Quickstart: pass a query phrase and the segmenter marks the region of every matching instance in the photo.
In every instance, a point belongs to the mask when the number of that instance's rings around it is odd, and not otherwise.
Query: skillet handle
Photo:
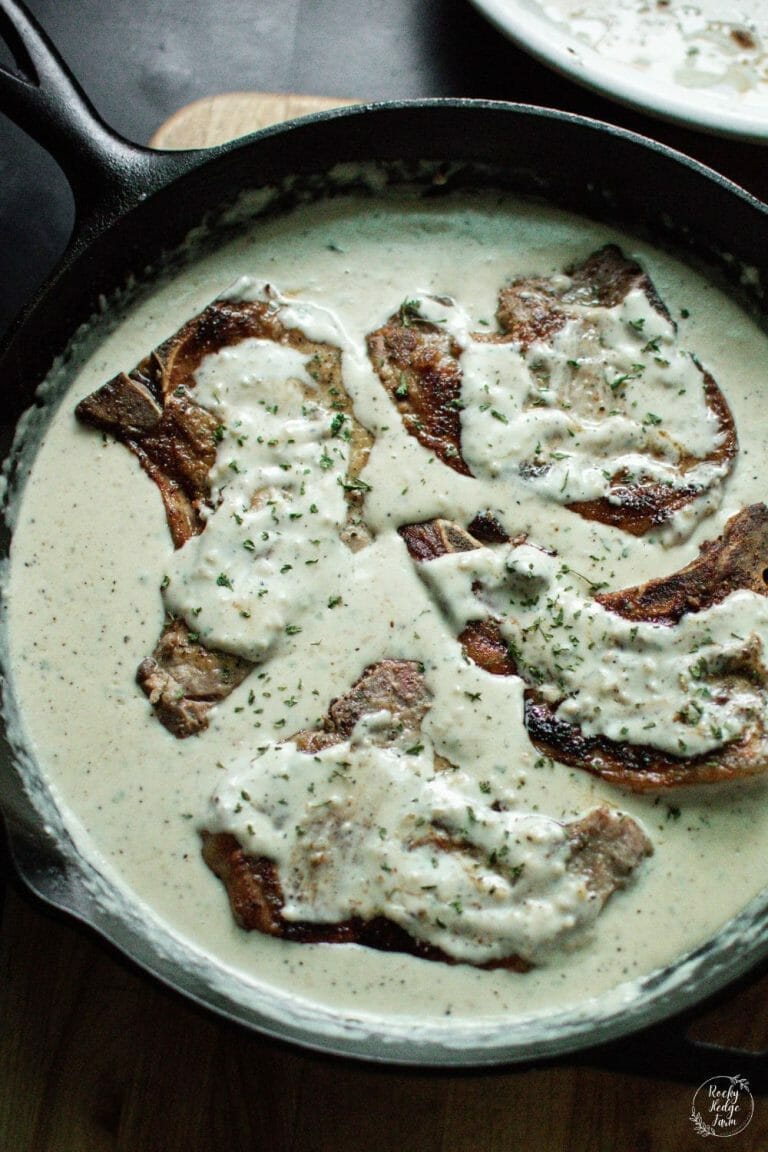
[[[0,110],[33,138],[60,164],[73,192],[76,210],[76,235],[85,240],[117,216],[191,166],[194,153],[166,153],[140,147],[114,132],[102,119],[42,29],[20,0],[0,0],[0,35],[13,55],[18,70],[0,67]]]
[[[757,1052],[689,1038],[685,1028],[679,1025],[665,1024],[650,1028],[642,1034],[589,1051],[583,1056],[574,1057],[574,1062],[615,1072],[677,1080],[695,1087],[714,1077],[738,1075],[746,1077],[753,1093],[768,1094],[768,1051]]]

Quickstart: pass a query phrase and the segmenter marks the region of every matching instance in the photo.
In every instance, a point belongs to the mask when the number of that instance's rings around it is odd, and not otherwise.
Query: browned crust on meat
[[[673,324],[672,318],[650,279],[639,264],[627,258],[617,245],[606,245],[582,262],[565,269],[571,283],[563,289],[550,278],[519,278],[500,292],[497,320],[504,335],[526,348],[535,342],[551,340],[578,308],[584,306],[615,307],[632,290],[641,290],[653,308]],[[586,519],[614,526],[635,536],[642,536],[663,524],[702,493],[695,483],[676,489],[653,482],[632,483],[620,472],[612,477],[609,495],[597,499],[570,503],[567,507]],[[735,425],[728,404],[712,376],[696,361],[702,375],[707,406],[716,418],[720,443],[704,460],[715,464],[726,464],[734,459],[738,449]],[[681,459],[679,466],[683,475],[702,460],[691,456]]]
[[[439,948],[416,939],[399,926],[380,915],[367,921],[358,917],[332,924],[288,920],[283,917],[284,897],[277,867],[270,859],[249,855],[232,834],[202,831],[202,858],[225,885],[234,919],[244,929],[299,943],[352,943],[383,951],[407,953],[426,960],[454,964],[459,961]],[[299,732],[291,738],[301,751],[311,754],[348,738],[359,719],[385,709],[391,714],[391,725],[377,731],[377,738],[385,744],[404,731],[417,735],[431,700],[420,663],[403,660],[384,660],[367,668],[349,692],[333,700],[318,729]],[[602,807],[565,826],[571,850],[570,858],[586,879],[592,897],[603,904],[613,892],[624,886],[640,862],[654,850],[639,825],[629,817],[622,817]],[[435,827],[425,835],[435,851],[451,851],[465,846]],[[525,973],[531,965],[519,956],[511,956],[481,966]]]
[[[405,542],[412,559],[419,561],[427,561],[445,554],[469,551],[481,546],[481,542],[466,529],[452,521],[441,519],[437,519],[413,524],[403,525],[397,530]]]
[[[579,729],[556,718],[557,704],[547,704],[531,689],[526,691],[525,721],[530,737],[539,749],[569,765],[582,767],[608,781],[641,792],[688,785],[704,785],[764,774],[768,766],[768,734],[763,725],[753,723],[741,738],[712,753],[687,758],[665,755],[654,748],[611,741],[604,737],[585,737]],[[596,596],[605,608],[628,619],[673,626],[688,613],[701,611],[723,601],[733,590],[748,589],[762,596],[768,595],[768,508],[762,503],[745,508],[729,520],[721,536],[702,545],[700,556],[680,571],[632,588]],[[762,683],[763,673],[760,652],[752,645],[737,659],[718,669],[734,681]]]
[[[586,519],[613,526],[636,536],[643,536],[654,528],[659,528],[677,512],[689,504],[701,494],[701,490],[693,486],[672,490],[659,484],[632,485],[624,483],[620,474],[612,479],[611,492],[612,500],[607,497],[575,502],[566,506]]]
[[[398,925],[382,916],[367,921],[357,917],[333,924],[287,920],[282,916],[283,898],[277,870],[269,860],[247,855],[234,836],[224,833],[214,834],[203,832],[203,859],[224,884],[227,890],[233,915],[239,926],[247,931],[255,930],[287,941],[308,944],[355,944],[379,951],[409,954],[424,960],[455,964],[457,960],[440,949],[413,937]],[[521,972],[527,971],[531,966],[517,956],[487,966]]]
[[[373,366],[400,413],[405,429],[454,470],[471,475],[461,451],[461,350],[447,332],[417,316],[404,305],[384,326],[368,336],[369,353]],[[550,341],[583,306],[615,307],[633,290],[641,290],[655,310],[673,324],[672,318],[647,274],[615,245],[607,245],[566,270],[569,281],[565,286],[558,277],[520,277],[500,291],[496,316],[500,332],[472,334],[478,342],[512,342],[527,350],[533,343]],[[636,482],[620,471],[611,477],[609,494],[598,499],[573,502],[566,507],[586,519],[610,525],[640,537],[660,526],[701,495],[701,487],[694,483],[675,488],[652,481]],[[718,422],[719,444],[704,460],[716,465],[729,464],[739,450],[735,425],[727,403],[711,374],[696,362],[702,377],[707,406]],[[520,461],[520,474],[534,476],[546,468],[535,461]],[[703,460],[689,455],[678,462],[683,476]]]
[[[678,759],[652,747],[612,741],[604,737],[585,737],[579,728],[559,720],[556,715],[557,706],[543,701],[534,690],[527,689],[525,693],[525,726],[532,741],[541,752],[564,764],[585,770],[613,784],[639,793],[733,781],[763,774],[768,766],[768,740],[764,731],[755,727],[747,732],[743,738],[707,755]]]
[[[468,622],[458,639],[467,658],[492,675],[509,676],[518,674],[516,663],[509,652],[509,648],[501,633],[496,621],[489,619]]]
[[[526,537],[521,534],[513,538],[491,512],[485,511],[476,515],[466,529],[452,521],[443,518],[403,525],[398,528],[398,533],[404,540],[412,558],[416,560],[429,560],[444,554],[473,550],[483,545],[506,543],[523,543]]]
[[[510,543],[510,538],[504,527],[491,511],[486,510],[477,514],[469,524],[467,528],[468,533],[477,541],[484,544]],[[524,541],[524,536],[520,535],[516,539],[520,544]]]
[[[560,702],[547,702],[531,684],[524,691],[524,723],[533,744],[545,754],[562,763],[591,772],[613,784],[638,792],[723,782],[763,774],[768,768],[768,734],[761,725],[753,724],[741,738],[712,753],[694,757],[676,757],[649,746],[614,741],[602,736],[586,737],[578,727],[562,721],[556,715]],[[699,557],[678,572],[629,588],[595,597],[604,608],[631,620],[673,626],[687,613],[698,612],[717,604],[738,588],[768,596],[768,506],[755,503],[731,517],[721,536],[702,545]],[[466,657],[492,675],[522,675],[495,619],[470,620],[458,638]],[[451,522],[437,520],[399,529],[413,559],[423,562],[452,551],[467,551],[482,545],[468,531]],[[718,670],[734,680],[761,682],[760,652],[749,650],[738,660]]]
[[[482,513],[475,517],[466,530],[452,521],[440,519],[401,526],[398,530],[405,543],[411,558],[421,563],[445,554],[470,551],[487,544],[513,542],[498,521],[490,513]],[[458,638],[467,657],[483,669],[496,675],[516,675],[516,666],[496,622],[490,619],[469,622]],[[523,542],[524,536],[515,537],[515,542]]]
[[[678,572],[618,591],[599,594],[596,598],[605,608],[627,619],[674,625],[687,613],[701,611],[720,602],[736,589],[748,589],[760,595],[768,595],[768,506],[758,503],[747,507],[729,519],[721,536],[702,545],[699,556]]]
[[[284,900],[277,868],[271,860],[247,854],[233,835],[203,831],[203,859],[225,885],[235,919],[242,928],[301,943],[354,943],[378,950],[407,953],[428,960],[454,963],[453,958],[437,948],[414,938],[397,925],[381,916],[367,921],[357,917],[333,924],[286,920],[282,914]],[[312,754],[347,739],[361,717],[386,710],[391,716],[390,724],[376,735],[384,742],[403,731],[418,733],[430,700],[420,663],[414,661],[383,660],[367,668],[348,692],[332,701],[318,729],[299,731],[291,739],[302,752]],[[523,972],[528,966],[516,956],[503,965]]]
[[[142,661],[137,672],[137,681],[149,699],[160,722],[177,738],[184,738],[200,731],[207,726],[209,709],[226,697],[246,678],[254,665],[236,656],[203,646],[195,637],[183,620],[173,619],[166,625],[151,656]]]
[[[121,373],[79,403],[76,409],[77,418],[117,437],[135,454],[160,490],[174,544],[179,548],[189,537],[203,531],[202,509],[211,496],[207,476],[215,460],[217,420],[193,400],[194,376],[204,357],[252,336],[275,338],[267,304],[224,301],[215,301],[144,358],[130,374]]]
[[[632,291],[638,289],[644,293],[654,309],[671,322],[671,317],[650,279],[639,264],[625,257],[619,246],[609,244],[593,253],[580,263],[574,263],[565,270],[571,284],[561,288],[551,277],[519,277],[500,291],[496,316],[500,330],[524,348],[551,339],[566,323],[574,306],[615,307]]]
[[[249,338],[265,339],[291,347],[308,357],[308,370],[317,384],[317,396],[325,406],[348,417],[350,434],[350,480],[356,479],[367,461],[373,437],[356,420],[341,380],[341,355],[338,348],[313,342],[297,329],[284,327],[277,308],[269,302],[221,299],[215,301],[142,360],[130,374],[120,373],[76,406],[77,418],[120,439],[135,455],[160,490],[174,545],[179,548],[189,537],[200,533],[204,526],[202,510],[210,499],[209,472],[215,460],[218,423],[214,417],[194,401],[194,375],[205,357]],[[360,506],[361,493],[352,486],[346,490],[351,510]]]
[[[623,473],[618,473],[612,477],[610,495],[596,500],[575,502],[567,506],[586,519],[612,525],[638,537],[660,526],[701,494],[701,489],[694,484],[675,489],[656,483],[628,484]],[[721,443],[704,459],[715,465],[727,464],[735,458],[738,446],[734,421],[726,401],[711,375],[696,362],[703,376],[707,406],[716,417]],[[702,461],[698,458],[689,456],[680,461],[680,470],[684,474]]]
[[[385,324],[366,338],[370,359],[387,392],[397,408],[406,430],[444,463],[461,474],[470,475],[469,470],[461,454],[461,430],[460,411],[461,373],[458,363],[461,349],[451,335],[437,325],[421,319],[409,309],[406,302]]]
[[[354,552],[370,539],[360,517],[364,488],[355,484],[370,454],[373,438],[354,417],[351,401],[342,385],[340,349],[309,340],[300,330],[283,326],[277,307],[268,301],[218,300],[212,303],[145,358],[130,374],[121,373],[79,403],[75,414],[82,421],[115,436],[134,453],[161,493],[173,542],[177,549],[206,526],[203,511],[210,503],[209,472],[215,461],[219,426],[214,416],[194,401],[195,374],[205,357],[249,338],[266,339],[292,348],[307,356],[307,369],[317,387],[311,395],[331,411],[346,418],[343,426],[349,437],[350,452],[345,493],[349,514],[340,538]],[[153,704],[160,722],[180,739],[206,729],[211,708],[226,697],[244,679],[254,664],[221,651],[205,649],[182,619],[169,618],[151,657],[141,662],[136,679]]]

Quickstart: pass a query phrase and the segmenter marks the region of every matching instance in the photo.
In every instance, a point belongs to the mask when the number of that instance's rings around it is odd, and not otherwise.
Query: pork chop
[[[355,915],[335,923],[298,920],[284,916],[285,898],[279,867],[268,857],[249,854],[230,831],[202,832],[204,860],[226,886],[234,918],[242,928],[303,943],[355,943],[379,950],[409,953],[426,960],[455,963],[457,958],[416,931],[409,931],[383,913],[368,918]],[[319,728],[297,733],[290,739],[303,754],[316,760],[319,751],[348,740],[361,720],[386,713],[387,723],[375,727],[373,739],[389,750],[418,740],[424,717],[431,703],[421,666],[412,661],[387,659],[368,667],[350,691],[333,702]],[[604,806],[564,825],[566,848],[566,869],[582,881],[590,916],[595,916],[612,894],[631,880],[643,859],[653,851],[649,840],[635,820]],[[435,870],[441,854],[468,859],[476,866],[479,846],[445,825],[445,817],[436,812],[431,821],[425,821],[408,849],[430,849]],[[478,966],[501,967],[521,972],[530,968],[530,959],[518,955],[506,955]],[[501,833],[497,847],[488,857],[486,873],[503,875],[506,838]],[[436,755],[433,771],[453,777],[457,769]],[[351,835],[346,821],[330,838]],[[314,851],[318,868],[325,853]],[[473,817],[482,823],[483,813],[478,808]],[[498,821],[498,801],[492,808]],[[513,885],[521,868],[513,871]]]
[[[562,699],[547,699],[535,670],[525,665],[503,634],[499,619],[483,613],[478,601],[478,619],[469,621],[457,637],[467,657],[491,674],[505,676],[520,675],[525,681],[524,724],[535,747],[555,760],[588,771],[612,783],[637,792],[727,781],[764,773],[768,767],[768,737],[765,720],[768,710],[768,686],[761,644],[755,639],[747,640],[737,653],[699,662],[696,688],[710,697],[748,689],[764,702],[762,709],[747,722],[738,737],[703,755],[672,755],[651,745],[618,741],[602,735],[584,735],[579,726],[558,716]],[[685,617],[722,603],[731,593],[744,588],[763,597],[768,595],[768,507],[760,503],[746,508],[729,520],[721,536],[702,545],[699,556],[678,572],[620,591],[599,593],[594,599],[605,609],[628,620],[649,622],[672,629]],[[405,526],[399,530],[413,559],[421,565],[439,556],[482,548],[483,542],[462,526],[440,520]]]
[[[81,421],[116,437],[134,454],[160,491],[172,540],[177,549],[204,530],[212,505],[210,478],[223,430],[217,418],[195,401],[195,376],[206,357],[253,338],[294,349],[306,358],[307,369],[315,384],[311,398],[329,410],[329,419],[342,424],[349,447],[345,495],[349,514],[340,538],[353,551],[370,540],[360,513],[365,487],[358,478],[368,458],[373,439],[355,417],[341,377],[341,349],[309,339],[299,328],[286,326],[281,317],[280,298],[267,292],[265,300],[219,298],[181,328],[128,373],[122,372],[79,402],[75,413]],[[153,653],[140,664],[136,678],[165,727],[180,739],[207,728],[209,711],[241,683],[253,666],[249,661],[216,648],[210,649],[199,639],[194,623],[169,613]]]
[[[559,411],[568,425],[566,439],[537,444],[530,454],[515,461],[519,474],[535,485],[545,484],[557,461],[567,458],[587,428],[608,427],[615,418],[638,422],[631,390],[650,364],[669,364],[659,338],[643,337],[644,318],[627,321],[635,347],[628,363],[615,367],[615,348],[606,347],[595,317],[606,316],[632,293],[639,293],[675,336],[676,327],[647,274],[614,245],[608,245],[554,277],[519,277],[501,290],[498,300],[496,333],[472,332],[474,344],[509,344],[518,349],[530,379],[530,396],[521,402],[527,415]],[[630,453],[617,451],[615,464],[609,456],[599,462],[605,475],[603,495],[564,501],[567,507],[584,518],[610,524],[639,537],[667,522],[679,511],[704,496],[729,471],[737,451],[737,438],[730,410],[712,375],[693,359],[704,400],[703,410],[717,429],[711,447],[700,454],[665,432],[665,417],[647,413],[633,433],[638,446]],[[466,350],[449,328],[423,317],[415,301],[406,301],[387,323],[368,336],[369,356],[407,431],[451,468],[464,475],[478,474],[468,462],[465,444],[462,353]],[[566,492],[577,470],[575,459],[565,469],[553,490]],[[500,423],[512,423],[518,416],[495,408],[486,400],[483,405]],[[557,342],[568,326],[570,352],[557,351]],[[557,382],[552,362],[559,357],[561,363]],[[686,364],[686,357],[674,349],[679,364]]]

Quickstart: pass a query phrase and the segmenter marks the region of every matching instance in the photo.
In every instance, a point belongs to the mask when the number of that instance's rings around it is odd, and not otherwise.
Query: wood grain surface
[[[295,94],[234,92],[216,95],[195,102],[181,109],[158,129],[149,141],[156,148],[176,149],[194,147],[209,147],[242,136],[273,124],[315,112],[351,104],[357,101]]]
[[[695,1085],[665,1078],[662,1053],[644,1076],[564,1061],[554,1066],[475,1073],[433,1074],[375,1067],[324,1057],[265,1040],[198,1010],[138,972],[89,933],[52,914],[12,884],[0,922],[0,1152],[266,1152],[568,1152],[689,1152],[707,1145],[689,1120]],[[237,93],[203,100],[177,114],[153,136],[159,147],[205,146],[320,107],[345,103],[309,97]],[[768,978],[762,978],[700,1016],[693,1029],[698,1036],[756,1051],[768,1045]],[[768,1097],[757,1097],[751,1124],[726,1145],[727,1152],[763,1152],[768,1146]],[[735,1057],[717,1072],[730,1077],[743,1071]]]

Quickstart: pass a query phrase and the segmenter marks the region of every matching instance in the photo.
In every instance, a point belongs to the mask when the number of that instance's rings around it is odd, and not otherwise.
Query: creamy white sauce
[[[450,614],[457,636],[470,620],[495,618],[523,677],[549,702],[558,704],[556,716],[579,727],[586,736],[603,735],[614,741],[649,746],[682,758],[714,752],[763,720],[766,709],[765,690],[751,678],[734,676],[734,669],[751,661],[761,669],[760,683],[768,683],[768,671],[762,657],[768,643],[768,598],[746,589],[733,592],[724,601],[700,612],[687,614],[675,625],[630,621],[594,602],[581,577],[563,559],[528,544],[490,548],[441,557],[423,565],[422,572]]]
[[[763,860],[768,819],[762,783],[697,795],[676,794],[668,801],[624,795],[585,774],[543,760],[529,742],[522,723],[522,682],[495,677],[465,663],[454,633],[413,565],[395,527],[440,514],[467,523],[481,508],[494,508],[510,532],[528,532],[592,581],[617,587],[674,570],[696,555],[699,542],[720,532],[728,516],[763,496],[764,427],[754,414],[765,407],[753,365],[765,361],[765,338],[728,297],[677,261],[609,229],[538,206],[492,196],[439,201],[336,200],[301,209],[296,217],[262,220],[243,238],[224,243],[133,309],[81,369],[52,419],[19,506],[8,583],[9,664],[25,737],[83,858],[138,904],[152,931],[176,936],[193,955],[210,958],[241,990],[266,988],[320,1010],[410,1021],[419,1027],[449,1017],[471,1028],[581,1003],[667,964],[708,937],[764,887]],[[370,663],[388,656],[422,660],[434,701],[424,723],[425,743],[459,766],[457,803],[491,780],[494,792],[516,797],[513,816],[542,822],[557,845],[557,822],[570,820],[601,802],[621,807],[643,823],[656,845],[638,883],[609,902],[582,947],[523,976],[373,953],[356,947],[299,946],[243,932],[234,924],[220,883],[200,860],[197,830],[214,794],[234,822],[240,777],[274,778],[292,732],[313,724]],[[683,338],[718,381],[733,408],[742,448],[734,473],[725,483],[721,505],[682,541],[639,540],[572,514],[513,473],[469,479],[454,473],[408,435],[360,353],[365,335],[415,294],[465,302],[473,320],[493,316],[496,292],[510,277],[553,274],[609,240],[642,261],[682,327]],[[76,425],[74,403],[120,369],[127,369],[242,275],[277,283],[303,327],[340,346],[357,418],[376,435],[365,474],[365,517],[377,535],[363,551],[336,556],[343,495],[330,470],[314,468],[318,444],[336,444],[326,417],[311,406],[311,382],[294,359],[276,367],[271,350],[252,345],[230,375],[227,360],[204,364],[198,385],[226,428],[215,471],[218,500],[204,534],[173,556],[158,491],[124,448]],[[268,596],[246,591],[244,646],[267,660],[215,711],[209,731],[178,742],[159,725],[134,682],[135,666],[154,648],[166,606],[193,613],[210,636],[229,637],[247,565],[263,566]],[[241,511],[261,467],[273,469],[282,512],[314,498],[300,492],[299,469],[307,468],[324,495],[322,595],[311,579],[288,584],[281,572],[283,549],[303,550],[290,523],[261,525],[264,509]],[[240,472],[228,468],[236,443],[234,408],[271,438],[271,373],[286,373],[299,384],[279,387],[277,442]],[[244,539],[273,531],[270,556],[217,537],[223,508],[254,518]],[[392,804],[388,783],[403,766],[365,751]],[[374,819],[371,794],[354,795],[363,826]],[[248,373],[264,381],[246,402],[239,392]],[[231,588],[217,582],[225,553]],[[706,445],[706,419],[697,423],[697,444]],[[272,617],[264,604],[274,592],[279,608]]]
[[[703,461],[688,468],[680,466],[686,457],[705,458],[721,444],[723,436],[714,413],[707,406],[702,373],[688,353],[678,348],[672,323],[657,312],[639,289],[613,308],[572,306],[576,314],[546,343],[534,342],[522,355],[517,345],[473,344],[462,354],[462,445],[464,457],[476,477],[507,475],[524,461],[537,466],[542,474],[529,476],[527,482],[551,499],[566,503],[610,497],[611,479],[621,472],[629,483],[659,482],[673,489],[689,485],[700,488],[709,499],[698,498],[694,512],[697,517],[712,511],[719,501],[719,485],[728,470],[728,462]],[[690,513],[676,520],[690,531],[694,521]]]
[[[680,0],[622,0],[609,6],[592,0],[540,0],[540,7],[555,23],[567,26],[578,40],[612,63],[626,66],[651,82],[671,83],[689,91],[705,90],[749,110],[764,107],[768,91],[768,5],[764,0],[724,3],[708,0],[687,3]]]
[[[300,616],[343,588],[347,553],[339,535],[347,514],[343,485],[349,453],[347,440],[341,435],[345,422],[312,397],[317,387],[306,369],[307,358],[292,348],[266,340],[249,339],[206,358],[196,375],[195,399],[219,419],[217,459],[211,471],[211,510],[202,533],[189,539],[169,560],[163,583],[164,599],[172,614],[182,617],[208,647],[233,651],[257,663],[285,634],[300,631]]]
[[[248,851],[276,862],[285,894],[285,919],[334,924],[358,915],[366,920],[383,915],[413,936],[470,963],[483,963],[515,957],[540,962],[556,946],[572,940],[593,924],[601,905],[583,872],[568,868],[569,846],[562,824],[537,812],[497,810],[498,793],[472,773],[450,768],[435,769],[434,749],[427,738],[413,745],[414,736],[382,746],[370,737],[370,724],[359,726],[351,739],[308,756],[290,743],[267,745],[256,759],[230,771],[214,795],[208,829],[233,832]],[[437,832],[453,837],[460,846],[445,852],[434,843]],[[521,799],[510,792],[509,801],[518,806]]]

